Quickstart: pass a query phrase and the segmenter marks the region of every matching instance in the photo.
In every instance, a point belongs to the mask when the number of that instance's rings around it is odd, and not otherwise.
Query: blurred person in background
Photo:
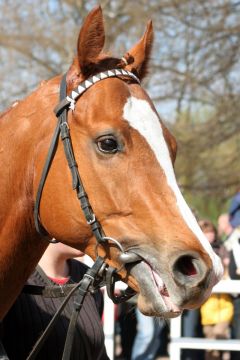
[[[184,310],[182,316],[182,336],[184,337],[188,337],[192,338],[197,337],[202,337],[202,330],[200,318],[200,309],[196,309],[192,310]],[[204,358],[204,354],[202,350],[196,349],[182,349],[181,354],[181,360],[201,360]],[[199,220],[199,216],[198,212],[195,208],[191,208],[192,211],[196,219]]]
[[[200,318],[200,311],[199,309],[196,309],[192,310],[184,310],[183,314],[182,315],[182,336],[191,338],[198,337],[202,337],[202,330]],[[203,360],[204,358],[204,353],[202,350],[196,349],[182,349],[181,354],[181,360]]]
[[[138,309],[136,309],[137,327],[137,331],[136,336],[134,340],[132,351],[131,360],[154,360],[161,343],[161,333],[165,325],[164,319],[155,319],[155,318],[143,315]]]
[[[229,210],[228,214],[223,214],[219,217],[218,222],[218,227],[219,235],[223,237],[225,247],[226,247],[229,252],[233,250],[234,244],[237,244],[238,240],[240,237],[240,191],[238,190],[237,192],[232,198],[230,202]]]
[[[201,321],[203,328],[203,332],[206,338],[211,339],[230,339],[230,326],[233,315],[233,305],[231,296],[227,294],[216,293],[211,295],[207,301],[200,307],[201,317]],[[214,250],[219,256],[221,258],[224,269],[224,273],[223,278],[229,278],[229,254],[221,241],[217,238],[217,229],[211,221],[207,220],[203,220],[198,223]],[[207,350],[205,353],[205,360],[230,360],[230,352],[214,350]]]
[[[229,223],[233,230],[229,242],[231,246],[230,250],[230,256],[229,275],[232,280],[240,280],[240,194],[239,190],[232,199],[230,203],[229,212]],[[233,298],[234,312],[232,324],[232,339],[240,339],[240,294],[233,294]],[[231,360],[240,360],[240,352],[231,352]]]
[[[229,218],[229,214],[227,213],[222,213],[218,218],[218,235],[220,239],[222,239],[223,242],[227,241],[227,240],[232,233],[233,229],[230,223]]]
[[[127,301],[120,304],[116,305],[115,328],[115,355],[114,360],[131,360],[132,347],[136,333],[136,321],[137,323],[135,312],[134,310],[136,306],[136,301],[133,297]]]
[[[240,226],[240,190],[238,190],[231,200],[229,210],[229,220],[232,227],[234,229]]]
[[[28,356],[34,345],[60,306],[65,297],[44,297],[41,295],[34,295],[26,293],[21,293],[3,320],[2,325],[2,343],[8,355],[11,360],[25,360]],[[78,283],[81,280],[88,268],[84,263],[72,258],[84,256],[82,252],[59,242],[55,244],[49,244],[33,274],[28,279],[27,284],[32,285],[53,286],[61,289],[61,293],[65,293],[65,285]],[[103,298],[100,290],[93,294],[87,293],[78,317],[71,354],[71,360],[109,360],[106,351],[104,343],[104,336],[101,319],[103,307]],[[69,300],[61,315],[49,336],[46,340],[38,354],[36,359],[41,360],[58,360],[62,359],[63,351],[68,327],[74,306],[75,295],[73,295]]]

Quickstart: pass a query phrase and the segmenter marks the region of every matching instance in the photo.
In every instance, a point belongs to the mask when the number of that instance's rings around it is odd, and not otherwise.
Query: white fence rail
[[[105,342],[107,353],[110,359],[110,360],[114,360],[114,335],[115,337],[114,330],[115,325],[114,314],[115,314],[114,310],[114,306],[115,306],[111,299],[108,297],[106,289],[104,287],[104,325],[103,325],[105,337]],[[116,290],[123,290],[127,287],[125,283],[118,281],[115,286]]]
[[[110,360],[114,360],[114,329],[115,325],[114,312],[114,304],[110,298],[108,297],[106,289],[104,289],[104,324],[105,344],[106,348],[108,356],[109,356]]]
[[[201,338],[197,338],[181,337],[181,317],[179,317],[171,320],[170,333],[170,360],[180,360],[181,349],[210,349],[231,351],[240,351],[240,340],[216,340]],[[240,280],[221,280],[213,289],[213,293],[219,293],[240,294]]]
[[[181,337],[181,317],[177,317],[179,318],[172,319],[170,323],[170,345],[169,349],[170,353],[170,360],[180,360],[181,349],[211,349],[231,351],[240,351],[240,340],[213,340],[202,338],[195,338]],[[107,295],[105,290],[104,292],[104,324],[105,342],[108,355],[110,360],[114,360],[114,305]],[[240,280],[222,280],[214,287],[213,292],[216,293],[221,293],[240,294]],[[123,289],[126,287],[124,283],[118,282],[116,288],[119,289]]]

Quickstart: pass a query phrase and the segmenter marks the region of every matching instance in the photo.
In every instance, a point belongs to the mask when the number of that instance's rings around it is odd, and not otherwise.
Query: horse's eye
[[[113,137],[111,137],[107,136],[109,137],[105,137],[98,139],[97,144],[99,150],[104,153],[114,154],[115,153],[119,150],[119,146],[117,140]]]

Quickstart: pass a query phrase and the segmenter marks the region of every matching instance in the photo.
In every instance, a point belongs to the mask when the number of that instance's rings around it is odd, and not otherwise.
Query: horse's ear
[[[130,71],[135,71],[140,79],[141,79],[146,75],[147,71],[147,67],[151,53],[153,42],[153,28],[152,21],[150,20],[147,25],[147,27],[144,34],[140,40],[124,57],[129,60],[129,64],[125,68]]]
[[[79,67],[80,72],[84,74],[84,73],[88,71],[88,66],[96,62],[98,56],[102,50],[104,45],[105,39],[104,25],[103,22],[102,10],[100,6],[97,6],[89,13],[85,20],[80,32],[78,39],[78,47],[77,49],[78,53],[77,55]]]

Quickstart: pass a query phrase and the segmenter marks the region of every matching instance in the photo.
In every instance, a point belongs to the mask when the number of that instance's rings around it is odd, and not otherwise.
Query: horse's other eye
[[[119,146],[117,140],[113,137],[104,137],[97,140],[97,146],[99,150],[100,151],[104,153],[112,154],[116,153],[119,149]]]

